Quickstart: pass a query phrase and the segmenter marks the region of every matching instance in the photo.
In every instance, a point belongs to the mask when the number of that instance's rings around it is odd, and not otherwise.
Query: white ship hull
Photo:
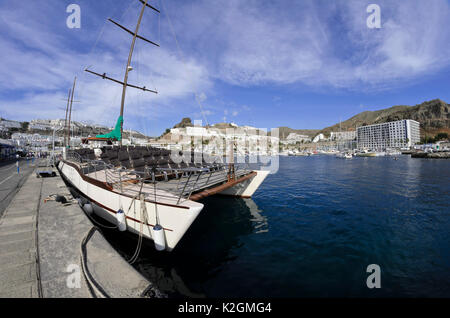
[[[238,184],[219,193],[226,195],[237,196],[245,198],[249,198],[253,196],[253,195],[269,174],[271,172],[260,170],[255,172],[258,174],[254,177]]]
[[[132,195],[122,194],[111,189],[107,189],[98,182],[87,180],[85,176],[81,174],[76,165],[69,162],[62,161],[58,163],[58,168],[61,174],[68,183],[78,192],[91,203],[95,214],[105,220],[113,224],[117,224],[116,214],[121,209],[125,212],[126,219],[127,231],[135,234],[139,234],[141,230],[141,203],[139,198],[135,199]],[[190,200],[183,200],[179,203],[179,198],[167,192],[157,189],[156,194],[157,199],[152,201],[145,199],[147,214],[147,224],[142,225],[142,236],[153,241],[152,230],[157,223],[157,215],[160,224],[164,230],[167,251],[172,251],[176,246],[203,209],[204,205],[198,202]],[[246,197],[251,197],[270,172],[266,171],[258,171],[256,176],[223,191],[224,194]]]

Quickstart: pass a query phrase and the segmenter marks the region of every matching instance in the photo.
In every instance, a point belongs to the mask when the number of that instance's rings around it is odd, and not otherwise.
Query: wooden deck
[[[237,184],[245,181],[255,176],[256,172],[245,170],[236,170],[236,180],[228,181],[228,175],[227,170],[214,171],[194,174],[188,176],[184,176],[178,179],[171,179],[167,181],[156,181],[156,194],[157,202],[172,204],[177,204],[187,200],[197,201],[208,196],[210,196],[232,187]],[[127,172],[121,172],[111,169],[104,169],[84,174],[88,177],[111,186],[115,192],[122,193],[131,196],[136,196],[141,190],[152,202],[155,196],[154,183],[148,183],[141,184],[140,180],[134,175]]]

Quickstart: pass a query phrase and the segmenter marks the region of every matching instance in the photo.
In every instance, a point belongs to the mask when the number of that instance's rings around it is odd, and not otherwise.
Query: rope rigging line
[[[163,0],[160,0],[163,10],[167,18],[169,25],[169,27],[175,40],[178,53],[180,59],[185,67],[186,69],[186,65],[183,53],[182,52],[172,23],[170,17]],[[203,117],[207,125],[209,126],[209,124],[205,113],[202,105],[198,97],[199,96],[198,92],[194,88],[195,99],[200,108]]]
[[[100,39],[103,35],[107,24],[108,24],[108,20],[106,19],[105,19],[100,32],[95,41],[94,44],[90,50],[87,55],[87,57],[90,57],[93,52],[96,48],[100,40]],[[79,82],[79,87],[78,91],[80,92],[78,94],[79,96],[81,102],[82,100],[84,89],[86,76],[87,76],[86,72],[83,71],[91,66],[87,65],[86,66],[82,68],[82,76],[83,80]],[[126,10],[125,10],[120,18],[120,20],[128,13],[131,7],[134,3],[135,2],[131,1]],[[115,101],[116,97],[116,95],[114,99]],[[78,72],[77,75],[79,75]]]
[[[138,242],[135,252],[131,258],[127,261],[130,265],[134,264],[137,260],[140,253],[142,247],[143,235],[143,227],[144,223],[148,225],[148,218],[145,201],[145,196],[142,192],[144,182],[141,182],[141,187],[139,192],[133,199],[129,207],[128,212],[130,211],[132,205],[134,205],[134,210],[136,207],[135,201],[139,196],[140,200],[140,228]]]

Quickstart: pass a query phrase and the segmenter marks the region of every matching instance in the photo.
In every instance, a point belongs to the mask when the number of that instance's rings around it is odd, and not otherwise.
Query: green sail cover
[[[121,116],[119,116],[119,118],[115,127],[115,129],[111,132],[107,134],[103,135],[97,135],[96,138],[103,138],[114,139],[118,141],[121,141],[122,138],[121,133],[121,126],[123,122],[123,117]]]

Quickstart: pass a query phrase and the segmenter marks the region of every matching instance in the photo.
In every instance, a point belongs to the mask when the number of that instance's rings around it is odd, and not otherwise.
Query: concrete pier
[[[11,201],[24,182],[30,174],[35,168],[36,161],[32,164],[32,160],[20,159],[19,161],[20,173],[17,173],[17,168],[16,164],[17,160],[11,160],[7,162],[1,162],[0,165],[0,218],[4,211]]]
[[[90,220],[74,200],[64,205],[54,200],[56,194],[70,198],[70,194],[60,176],[52,178],[37,178],[35,174],[31,174],[8,206],[0,220],[0,298],[80,298],[103,297],[161,297],[159,291],[145,278],[124,260],[94,227]]]
[[[411,156],[413,158],[418,158],[437,159],[450,159],[450,152],[440,152],[432,153],[419,152],[415,153],[412,153]]]
[[[22,187],[4,212],[3,216],[0,221],[0,297],[18,297],[35,298],[40,297],[39,272],[37,258],[37,215],[39,207],[42,181],[31,175]]]

